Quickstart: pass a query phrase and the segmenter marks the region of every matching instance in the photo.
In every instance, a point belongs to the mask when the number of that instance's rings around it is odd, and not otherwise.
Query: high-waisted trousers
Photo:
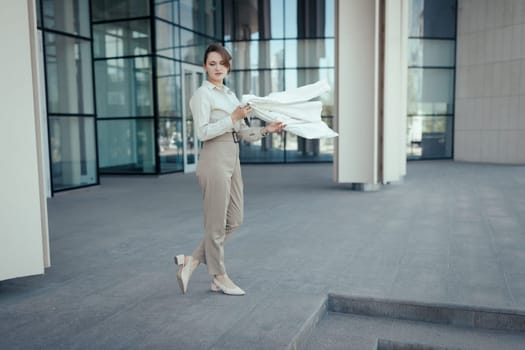
[[[241,225],[243,218],[243,185],[240,166],[239,153],[239,144],[235,143],[231,133],[227,133],[204,142],[200,155],[196,171],[203,196],[204,222],[205,236],[191,256],[206,265],[210,275],[218,275],[226,273],[224,261],[224,241]]]

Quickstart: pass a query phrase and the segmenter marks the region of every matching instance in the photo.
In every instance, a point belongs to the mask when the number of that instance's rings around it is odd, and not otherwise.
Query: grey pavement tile
[[[477,266],[469,264],[456,264],[452,263],[449,272],[449,279],[451,283],[458,284],[463,284],[481,286],[500,285],[505,283],[505,280],[501,270],[498,265],[497,260],[492,263],[481,264]]]
[[[494,232],[524,232],[522,224],[518,218],[510,216],[501,216],[499,217],[489,217],[488,219],[491,226]]]
[[[507,284],[509,288],[513,301],[517,304],[521,305],[525,305],[525,270],[520,273],[506,273],[505,275]]]
[[[505,234],[499,233],[493,236],[492,240],[494,248],[498,251],[498,254],[505,255],[505,250],[525,250],[525,233],[509,233]]]
[[[361,296],[389,298],[406,296],[418,301],[514,308],[525,310],[522,279],[525,256],[524,207],[525,168],[445,162],[409,162],[406,182],[367,193],[350,191],[332,184],[332,167],[328,164],[243,166],[246,199],[244,226],[225,244],[228,274],[249,293],[240,299],[209,292],[210,277],[203,266],[195,272],[187,295],[181,295],[176,283],[173,256],[181,253],[190,254],[203,237],[201,194],[194,174],[175,174],[158,177],[102,177],[100,187],[58,195],[48,201],[53,266],[43,275],[0,282],[0,332],[9,336],[0,337],[0,348],[120,348],[205,349],[222,344],[235,345],[235,337],[246,340],[251,337],[236,333],[235,327],[258,315],[262,320],[247,331],[253,335],[259,327],[268,330],[253,345],[254,349],[279,329],[266,324],[273,314],[282,315],[278,301],[281,295],[300,294],[306,297],[288,301],[292,308],[303,306],[309,296],[318,296],[334,290]],[[291,334],[294,324],[282,328]],[[276,344],[285,344],[284,335]]]
[[[469,237],[473,239],[483,239],[490,232],[490,228],[486,227],[485,221],[480,219],[481,220],[472,220],[468,221],[464,220],[454,220],[449,224],[451,237],[457,236],[460,237],[464,236]]]
[[[451,252],[450,260],[450,267],[452,271],[456,271],[459,273],[470,273],[474,275],[485,272],[497,274],[500,274],[501,271],[498,266],[500,262],[499,257],[495,253],[487,255],[485,254],[479,254],[476,252],[458,252],[455,253]]]
[[[448,252],[445,254],[435,254],[431,252],[418,252],[411,254],[406,254],[403,258],[400,263],[400,269],[422,269],[434,271],[442,271],[447,272],[449,268],[450,261]]]
[[[454,298],[454,303],[459,304],[477,306],[485,306],[489,305],[496,308],[503,308],[507,309],[512,307],[513,301],[509,293],[508,287],[504,284],[480,282],[481,283],[462,284],[458,283],[449,285],[449,292],[452,298]]]
[[[429,298],[438,302],[446,302],[448,299],[448,285],[449,283],[447,270],[443,272],[436,270],[422,269],[415,267],[409,268],[400,268],[394,281],[390,293],[393,298],[404,300],[413,300],[422,301]]]
[[[510,255],[502,254],[499,256],[499,260],[501,269],[507,273],[521,273],[524,271],[525,261],[525,257],[523,256],[523,252],[515,252]]]

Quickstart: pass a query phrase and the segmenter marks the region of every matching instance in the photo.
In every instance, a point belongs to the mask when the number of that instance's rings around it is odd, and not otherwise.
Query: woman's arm
[[[284,129],[285,125],[280,122],[273,122],[269,123],[264,127],[247,127],[243,120],[242,125],[239,131],[240,138],[245,141],[252,142],[258,141],[263,137],[268,135],[270,133],[280,132]]]
[[[214,122],[210,122],[210,118],[212,107],[208,97],[199,89],[194,94],[190,101],[190,106],[197,130],[197,136],[201,141],[205,141],[221,135],[232,130],[233,128],[233,121],[231,117],[226,117]]]

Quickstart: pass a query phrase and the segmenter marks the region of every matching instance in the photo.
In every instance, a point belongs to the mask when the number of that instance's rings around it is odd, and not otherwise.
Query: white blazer
[[[331,90],[329,86],[325,81],[319,81],[316,83],[307,85],[297,88],[281,92],[272,93],[265,97],[258,97],[254,95],[242,95],[242,102],[252,105],[254,113],[260,119],[268,122],[279,121],[287,125],[285,130],[307,139],[326,138],[331,138],[339,135],[327,126],[321,119],[322,103],[319,101],[308,101]]]

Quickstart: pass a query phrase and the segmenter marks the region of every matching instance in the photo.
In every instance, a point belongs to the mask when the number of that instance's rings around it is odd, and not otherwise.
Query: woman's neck
[[[223,80],[219,81],[215,81],[210,79],[208,79],[209,82],[218,87],[221,88],[225,85],[223,85]]]

